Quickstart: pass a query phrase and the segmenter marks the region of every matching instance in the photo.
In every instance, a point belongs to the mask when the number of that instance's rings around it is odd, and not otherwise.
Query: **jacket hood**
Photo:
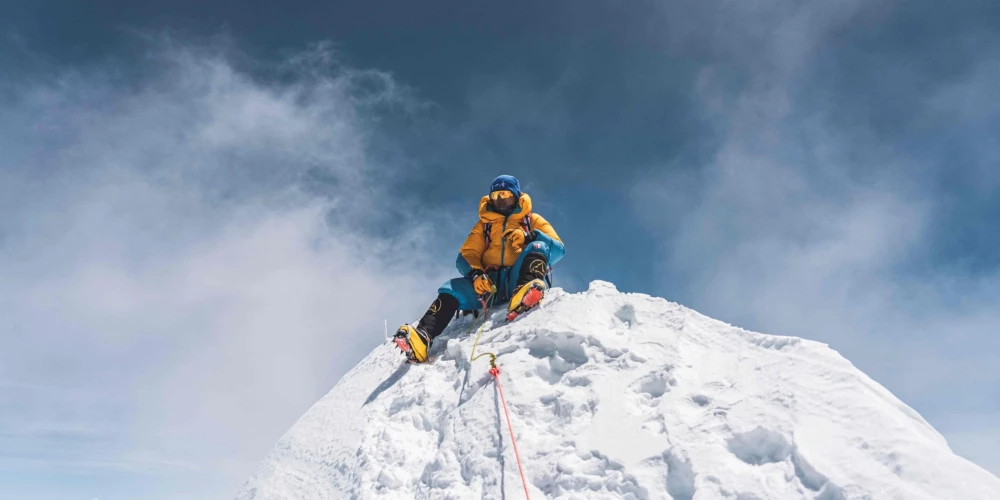
[[[493,223],[498,222],[502,223],[507,216],[490,210],[489,205],[489,196],[482,196],[479,206],[479,215],[481,220],[485,223]],[[517,209],[509,216],[515,216],[522,217],[531,213],[532,209],[532,203],[530,197],[527,193],[522,193],[519,199]]]

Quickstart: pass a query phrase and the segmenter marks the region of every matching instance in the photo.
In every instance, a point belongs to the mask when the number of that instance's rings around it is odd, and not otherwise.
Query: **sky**
[[[383,338],[383,329],[417,318],[453,271],[454,255],[476,219],[477,202],[497,174],[514,174],[567,244],[567,255],[555,271],[556,285],[575,292],[596,278],[614,282],[620,290],[660,296],[748,329],[825,341],[933,423],[958,453],[1000,475],[1000,221],[1000,3],[980,1],[689,1],[414,2],[70,2],[5,2],[0,10],[0,336],[0,497],[18,499],[200,499],[232,497],[278,437]]]

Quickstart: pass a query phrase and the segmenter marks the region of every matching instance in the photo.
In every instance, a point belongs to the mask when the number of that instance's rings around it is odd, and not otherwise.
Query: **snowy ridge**
[[[587,292],[571,294],[551,289],[541,307],[512,323],[503,323],[503,312],[491,314],[480,346],[499,354],[498,363],[532,498],[618,498],[686,500],[845,499],[1000,500],[1000,479],[951,452],[943,437],[916,413],[826,345],[802,339],[747,332],[662,299],[618,292],[610,283],[594,281]],[[524,495],[486,358],[469,365],[471,317],[453,322],[431,350],[438,358],[426,365],[403,365],[401,355],[388,345],[378,347],[320,400],[283,436],[237,496],[239,500],[402,499],[520,499]]]

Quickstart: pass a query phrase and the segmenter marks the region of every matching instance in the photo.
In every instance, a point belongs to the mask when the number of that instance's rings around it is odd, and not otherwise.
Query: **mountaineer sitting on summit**
[[[550,224],[540,215],[532,212],[532,202],[528,194],[521,192],[518,180],[512,176],[502,174],[492,182],[489,194],[479,201],[479,218],[460,250],[456,265],[462,277],[449,280],[438,289],[439,295],[415,326],[403,324],[395,335],[395,342],[413,363],[426,361],[431,342],[443,331],[457,311],[479,311],[484,305],[509,300],[507,320],[511,320],[539,303],[546,289],[545,277],[550,267],[563,257],[565,250],[564,245]]]

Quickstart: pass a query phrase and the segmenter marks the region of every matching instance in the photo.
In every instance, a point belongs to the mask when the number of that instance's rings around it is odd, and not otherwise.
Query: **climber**
[[[438,296],[415,326],[405,324],[395,333],[394,341],[412,362],[422,362],[426,360],[432,342],[445,328],[458,311],[477,311],[488,305],[509,301],[507,319],[511,320],[539,303],[547,287],[545,278],[550,267],[565,255],[564,245],[552,227],[542,216],[532,212],[532,202],[528,194],[521,192],[518,180],[512,176],[502,174],[492,182],[489,194],[481,199],[479,205],[479,218],[459,252],[456,265],[462,276],[444,283],[438,290]]]

